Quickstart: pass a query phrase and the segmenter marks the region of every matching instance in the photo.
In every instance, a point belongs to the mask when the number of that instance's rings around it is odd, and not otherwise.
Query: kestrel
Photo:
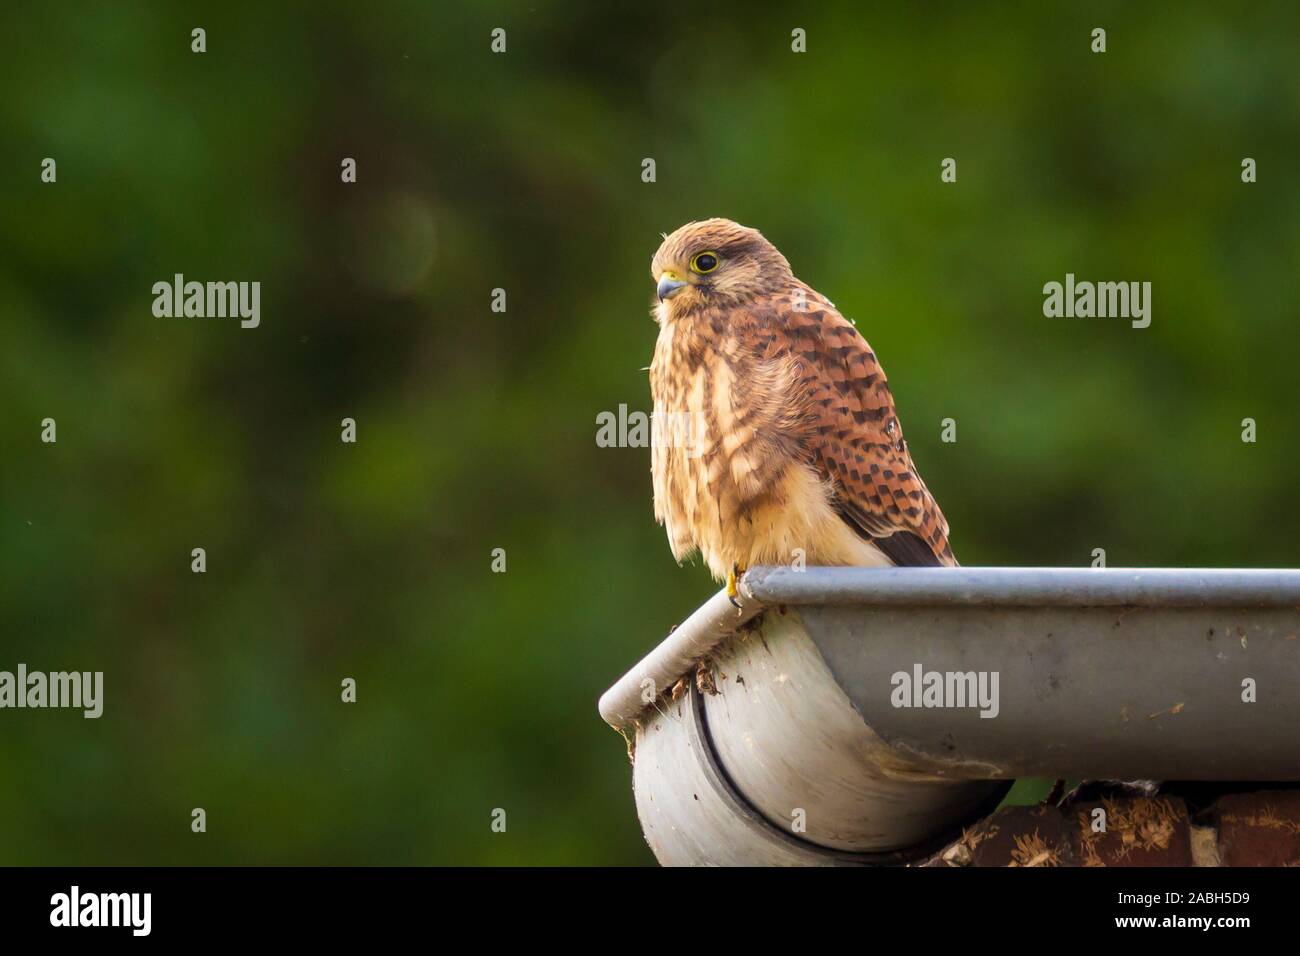
[[[802,562],[815,565],[955,565],[946,520],[913,464],[884,373],[868,343],[826,298],[795,277],[786,258],[756,230],[722,218],[686,224],[666,237],[651,261],[658,299],[654,313],[660,328],[649,376],[655,413],[652,464],[655,517],[665,526],[674,557],[680,562],[696,549],[735,601],[737,575],[752,566]]]

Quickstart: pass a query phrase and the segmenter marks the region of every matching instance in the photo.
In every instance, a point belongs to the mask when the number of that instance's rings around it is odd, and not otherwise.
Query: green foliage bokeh
[[[1068,5],[715,6],[672,14],[644,4],[407,4],[33,5],[7,10],[0,107],[0,668],[104,670],[105,715],[0,711],[0,863],[645,863],[622,742],[595,715],[596,696],[714,589],[702,566],[677,568],[651,515],[648,450],[596,447],[597,413],[649,407],[651,259],[660,233],[717,214],[758,227],[866,334],[888,370],[913,456],[952,524],[952,545],[963,564],[1083,565],[1103,546],[1111,565],[1288,566],[1297,564],[1297,266],[1300,262],[1300,61],[1293,5],[1103,5],[1087,14]],[[151,285],[174,275],[262,282],[262,324],[152,317]],[[1152,281],[1153,324],[1044,318],[1041,287],[1070,271],[1082,279]],[[508,53],[489,53],[489,31],[507,29]],[[208,573],[190,573],[191,548],[207,548]],[[38,181],[45,156],[58,159],[57,185]],[[342,417],[358,420],[357,444],[339,442]],[[58,420],[58,444],[39,443],[44,417]],[[340,183],[342,157],[357,159],[359,182]],[[209,832],[190,834],[190,808],[202,806]],[[208,53],[190,53],[192,27],[206,28]],[[1089,52],[1094,26],[1108,29],[1108,52]],[[942,158],[957,158],[958,182],[940,183]],[[339,684],[357,678],[359,702],[341,704]],[[794,26],[807,29],[808,53],[790,52]],[[1240,182],[1245,156],[1258,161],[1259,183]],[[507,549],[508,573],[490,573],[495,547]],[[508,312],[488,310],[495,287],[507,289]],[[957,443],[939,441],[943,418],[957,420]],[[1240,441],[1244,417],[1258,421],[1258,442]],[[488,827],[495,807],[508,811],[505,835]],[[642,158],[656,159],[657,182],[641,182]]]

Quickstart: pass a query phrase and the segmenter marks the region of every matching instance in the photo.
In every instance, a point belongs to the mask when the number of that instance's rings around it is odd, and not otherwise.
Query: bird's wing
[[[802,285],[777,301],[780,325],[786,334],[796,399],[802,409],[802,442],[808,461],[834,489],[834,504],[842,518],[861,535],[867,537],[897,565],[917,566],[957,565],[947,539],[948,524],[911,460],[884,372],[864,337],[823,296]]]

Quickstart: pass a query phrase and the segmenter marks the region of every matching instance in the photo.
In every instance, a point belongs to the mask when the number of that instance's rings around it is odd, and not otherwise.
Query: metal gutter
[[[742,579],[741,591],[764,605],[857,605],[865,607],[907,605],[951,606],[955,605],[1002,606],[1280,607],[1300,606],[1300,570],[1245,569],[1091,568],[898,568],[818,567],[799,571],[784,567],[754,569]]]
[[[652,702],[744,623],[766,608],[795,613],[842,691],[873,731],[910,765],[952,779],[1005,779],[1020,776],[1270,780],[1300,780],[1300,570],[1005,568],[819,568],[757,568],[741,579],[741,612],[717,594],[600,698],[600,713],[615,728],[628,727]],[[1000,698],[995,719],[982,718],[974,708],[898,706],[890,695],[895,674],[997,674]]]
[[[737,609],[721,590],[685,620],[599,699],[598,708],[603,719],[615,729],[625,729],[646,710],[660,694],[668,690],[682,677],[691,673],[697,663],[738,628],[761,612],[764,606],[759,600],[742,593],[738,598],[741,608]]]
[[[633,788],[644,833],[657,858],[667,864],[779,864],[891,862],[983,814],[1013,777],[1265,782],[1300,780],[1300,570],[1005,568],[816,568],[755,568],[741,580],[739,611],[719,592],[603,695],[599,709],[606,722],[634,736]],[[702,681],[690,680],[686,696],[667,692],[707,660]]]
[[[816,567],[798,571],[787,567],[754,568],[741,579],[738,611],[721,591],[700,607],[601,697],[598,706],[602,718],[617,730],[629,726],[653,701],[738,628],[769,606],[850,605],[864,608],[900,606],[1107,607],[1249,607],[1300,608],[1300,570],[1255,569],[925,568],[888,568]]]

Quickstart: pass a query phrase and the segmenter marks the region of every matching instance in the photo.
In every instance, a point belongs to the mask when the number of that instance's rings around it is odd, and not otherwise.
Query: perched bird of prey
[[[651,261],[658,299],[654,313],[660,328],[649,376],[654,407],[652,470],[655,516],[665,526],[674,556],[679,562],[697,549],[735,601],[737,575],[758,564],[866,565],[956,565],[947,537],[949,526],[911,461],[884,372],[866,341],[826,298],[795,277],[786,258],[756,230],[722,218],[688,223],[666,237]]]

